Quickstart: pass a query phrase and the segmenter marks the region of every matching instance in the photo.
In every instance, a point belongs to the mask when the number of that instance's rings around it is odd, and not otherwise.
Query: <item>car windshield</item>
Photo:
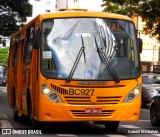
[[[143,80],[143,84],[160,84],[160,77],[159,76],[149,75],[147,76],[143,76],[142,79]]]
[[[133,23],[129,21],[101,18],[66,18],[62,19],[47,19],[42,22],[41,53],[41,70],[43,75],[47,77],[62,79],[73,79],[77,80],[81,79],[98,80],[113,80],[118,81],[122,79],[136,78],[140,72],[140,64],[138,51],[137,46],[135,29]]]

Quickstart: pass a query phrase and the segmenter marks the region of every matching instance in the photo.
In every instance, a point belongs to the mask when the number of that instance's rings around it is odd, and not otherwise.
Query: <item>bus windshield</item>
[[[47,19],[42,22],[41,48],[41,71],[44,76],[47,77],[59,79],[80,80],[113,80],[118,81],[124,79],[130,79],[138,77],[140,73],[140,67],[139,52],[138,52],[135,28],[133,23],[129,21],[121,20],[117,19],[97,18],[63,18],[59,19]]]

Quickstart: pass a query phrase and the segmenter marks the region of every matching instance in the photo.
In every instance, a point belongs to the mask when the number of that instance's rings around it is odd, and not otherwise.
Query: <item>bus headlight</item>
[[[124,102],[132,102],[135,98],[139,96],[140,92],[140,86],[139,85],[129,93],[124,100]]]
[[[56,92],[55,92],[46,86],[42,85],[43,90],[42,91],[43,94],[47,97],[54,102],[58,103],[62,103],[62,101]]]
[[[50,94],[50,90],[48,88],[44,88],[43,91],[44,94],[46,95]]]
[[[49,97],[52,101],[59,103],[60,103],[60,100],[57,94],[53,93],[51,93]]]

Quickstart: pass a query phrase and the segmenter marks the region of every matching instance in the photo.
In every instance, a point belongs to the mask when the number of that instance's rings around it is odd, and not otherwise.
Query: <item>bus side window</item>
[[[13,57],[13,61],[12,64],[14,67],[17,66],[18,58],[18,52],[20,39],[18,36],[15,40],[14,45]]]
[[[26,39],[24,49],[24,63],[26,63],[26,64],[30,63],[30,62],[32,58],[32,52],[34,41],[33,42],[34,38],[34,25],[32,26],[31,27],[27,29],[26,34]]]

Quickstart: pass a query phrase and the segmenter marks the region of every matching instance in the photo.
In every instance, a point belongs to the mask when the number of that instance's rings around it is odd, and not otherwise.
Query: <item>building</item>
[[[153,71],[153,66],[159,64],[160,60],[160,44],[156,39],[155,37],[150,37],[150,36],[143,33],[143,28],[145,24],[145,23],[140,16],[136,15],[132,17],[133,22],[134,21],[137,31],[138,29],[138,34],[137,34],[139,38],[141,38],[143,41],[143,46],[141,56],[140,54],[141,60],[142,69],[144,72],[148,72]]]
[[[29,0],[29,2],[32,6],[32,17],[28,17],[27,19],[27,23],[28,22],[35,17],[40,14],[46,13],[49,12],[55,12],[56,10],[56,0]]]
[[[29,2],[32,6],[33,7],[32,10],[32,17],[28,17],[27,19],[27,23],[28,22],[35,17],[40,14],[46,13],[48,12],[52,12],[59,11],[59,9],[66,8],[83,8],[93,11],[101,11],[104,9],[101,6],[101,5],[103,2],[103,0],[93,0],[95,1],[91,0],[29,0]],[[93,4],[90,4],[91,3]]]

